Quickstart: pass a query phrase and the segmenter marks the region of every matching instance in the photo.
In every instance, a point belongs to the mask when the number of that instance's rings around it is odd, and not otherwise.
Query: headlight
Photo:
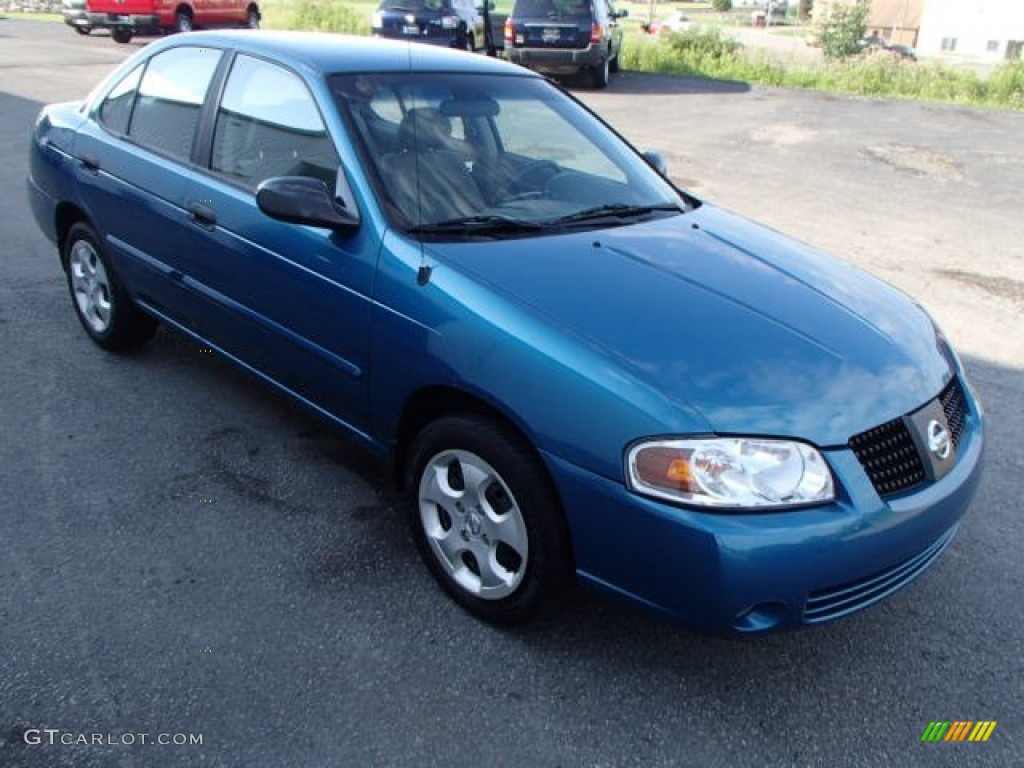
[[[794,441],[754,438],[693,438],[645,441],[630,448],[627,457],[628,484],[633,491],[655,497],[697,506],[717,508],[774,508],[831,502],[835,497],[831,473],[821,453],[812,446]]]
[[[372,14],[371,21],[371,29],[383,29],[383,13],[378,11]]]

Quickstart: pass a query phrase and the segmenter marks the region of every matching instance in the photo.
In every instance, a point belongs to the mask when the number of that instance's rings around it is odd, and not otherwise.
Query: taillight
[[[592,32],[590,42],[593,44],[601,43],[603,38],[603,29],[601,25],[597,23],[592,24]]]
[[[513,43],[514,37],[514,26],[511,18],[507,18],[505,22],[503,31],[503,35],[505,42],[510,44]]]

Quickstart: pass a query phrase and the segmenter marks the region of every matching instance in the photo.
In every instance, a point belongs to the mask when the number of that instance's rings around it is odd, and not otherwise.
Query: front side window
[[[608,225],[609,216],[627,224],[627,215],[658,216],[679,214],[687,204],[676,191],[595,117],[556,88],[539,78],[459,74],[387,74],[337,75],[330,80],[337,104],[358,139],[385,209],[400,228],[417,233],[464,235],[489,224],[505,225],[518,236],[560,228]],[[458,230],[460,220],[470,228]]]
[[[190,159],[203,102],[222,54],[218,49],[183,47],[166,51],[153,57],[149,62],[142,78],[135,106],[132,112],[128,135],[142,145],[186,162]]]
[[[268,178],[280,176],[306,176],[323,180],[330,189],[334,187],[339,161],[316,104],[302,80],[293,73],[269,62],[239,54],[233,63],[218,112],[213,144],[212,169],[251,189]]]

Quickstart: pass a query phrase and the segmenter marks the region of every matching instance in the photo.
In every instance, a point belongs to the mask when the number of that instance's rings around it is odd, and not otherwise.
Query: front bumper
[[[405,41],[463,50],[467,44],[465,36],[455,33],[442,35],[438,34],[432,35],[427,34],[415,35],[407,35],[399,33],[374,29],[372,35],[380,38]]]
[[[757,514],[710,513],[676,507],[630,493],[622,484],[591,473],[549,454],[545,455],[563,499],[573,539],[578,575],[585,581],[604,587],[676,619],[693,630],[730,634],[755,633],[827,622],[871,605],[910,582],[936,560],[950,542],[975,493],[982,471],[984,437],[980,414],[972,410],[969,429],[962,438],[956,466],[942,479],[915,492],[881,499],[852,451],[846,448],[825,452],[837,479],[839,498],[828,506]]]
[[[602,66],[608,48],[604,45],[591,45],[582,49],[552,49],[517,47],[511,47],[506,43],[503,56],[511,62],[535,71],[551,75],[571,75],[585,69]]]

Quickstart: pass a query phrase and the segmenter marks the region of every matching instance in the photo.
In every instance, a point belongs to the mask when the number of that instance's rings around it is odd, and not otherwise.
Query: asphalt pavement
[[[1024,487],[1024,247],[1021,243],[1024,113],[848,97],[624,73],[606,92],[577,92],[637,145],[665,153],[674,177],[700,195],[833,251],[902,287],[933,311],[961,352],[989,418],[988,471],[976,501],[947,554],[911,587],[868,611],[826,627],[745,641],[702,637],[582,588],[569,592],[533,625],[509,632],[480,624],[448,602],[419,562],[384,467],[306,414],[193,344],[164,330],[138,354],[117,357],[94,348],[76,322],[54,251],[32,222],[24,191],[29,127],[43,102],[81,97],[129,50],[103,36],[79,37],[60,24],[0,20],[0,351],[0,766],[6,768],[417,766],[857,767],[1014,766],[1024,765],[1024,622],[1021,491]],[[933,720],[996,720],[987,743],[920,743]]]

